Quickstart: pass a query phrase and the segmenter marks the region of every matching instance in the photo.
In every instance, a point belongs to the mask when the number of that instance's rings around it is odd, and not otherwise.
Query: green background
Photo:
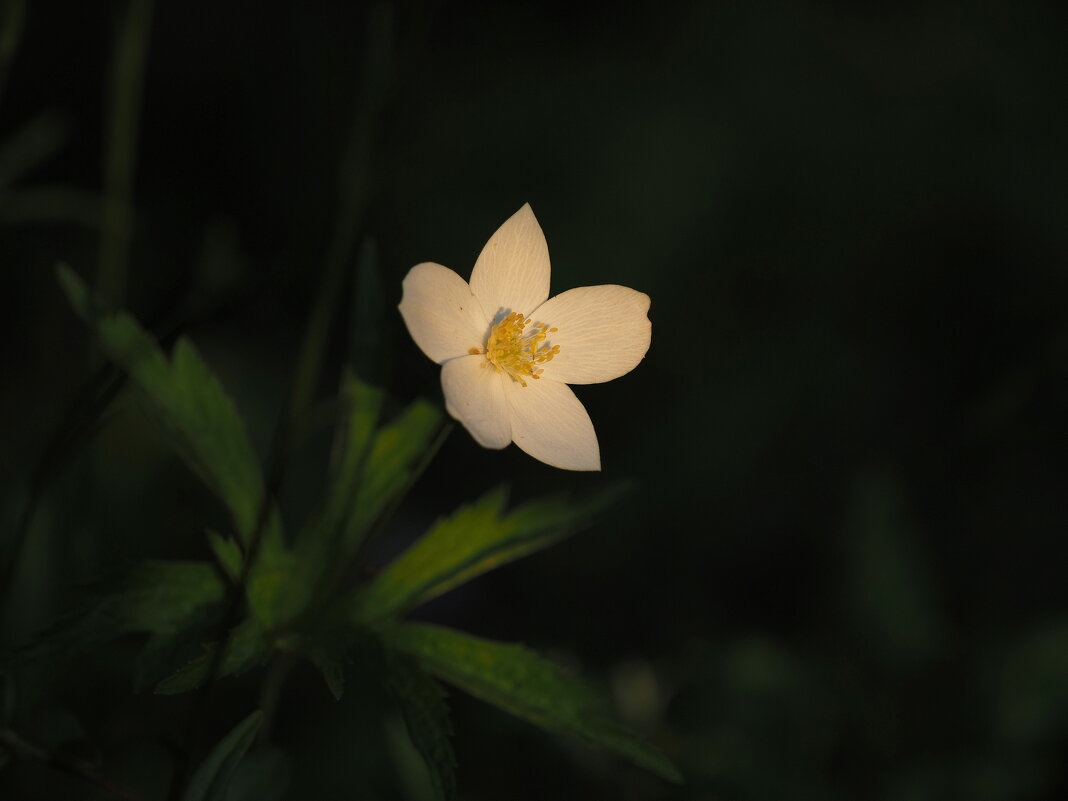
[[[356,187],[353,255],[380,278],[379,294],[344,286],[317,399],[329,398],[347,362],[382,382],[396,401],[439,395],[437,369],[411,343],[395,310],[404,273],[417,261],[439,261],[466,277],[485,239],[524,202],[530,202],[549,240],[554,289],[619,282],[652,296],[653,346],[638,370],[612,383],[577,389],[598,430],[604,473],[559,473],[516,451],[484,452],[461,429],[454,432],[371,557],[381,564],[441,514],[505,481],[518,501],[561,489],[582,495],[622,477],[633,487],[593,528],[552,549],[483,577],[419,611],[420,618],[539,648],[611,690],[623,718],[678,763],[687,781],[677,788],[452,692],[461,799],[1054,799],[1068,794],[1068,621],[1066,463],[1068,384],[1068,110],[1064,12],[1051,5],[908,3],[886,8],[827,3],[615,4],[303,3],[278,12],[254,3],[160,2],[151,17],[133,181],[134,219],[125,305],[157,332],[183,328],[232,394],[266,456],[347,190]],[[0,502],[6,549],[38,461],[56,425],[101,360],[55,285],[56,261],[96,279],[112,54],[123,3],[31,2],[0,100],[0,143],[29,142],[0,165],[0,376]],[[134,405],[120,398],[94,436],[56,474],[36,516],[1,617],[4,645],[20,643],[65,611],[74,587],[142,557],[208,559],[203,527],[226,525],[222,510],[167,450]],[[131,641],[57,667],[15,705],[25,727],[143,788],[169,766],[167,736],[185,725],[187,700],[130,693]],[[291,757],[289,798],[415,798],[424,791],[403,735],[373,690],[354,684],[337,703],[304,667],[287,686],[273,738]],[[330,447],[325,426],[299,451],[282,490],[283,516],[298,522],[314,504]],[[22,763],[0,772],[0,795],[37,800],[84,792],[74,780]],[[260,676],[249,674],[218,693],[214,740],[249,710]],[[368,132],[350,166],[344,161],[353,129]]]

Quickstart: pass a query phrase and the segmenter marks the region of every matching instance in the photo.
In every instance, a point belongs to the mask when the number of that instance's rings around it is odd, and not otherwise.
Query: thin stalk
[[[294,381],[287,423],[292,441],[301,438],[304,416],[313,396],[321,369],[327,340],[333,323],[361,228],[363,216],[371,196],[370,154],[375,140],[385,99],[392,51],[393,27],[392,6],[379,2],[370,8],[365,45],[364,77],[339,178],[339,213],[328,251],[319,289],[302,344]]]
[[[26,8],[25,0],[6,0],[0,20],[0,97],[2,97],[14,58],[19,46],[24,25]]]
[[[151,25],[153,0],[129,0],[118,26],[116,46],[113,57],[111,94],[105,157],[105,189],[97,291],[106,308],[113,309],[122,307],[126,291],[131,233],[131,199],[146,56]]]
[[[274,719],[281,695],[281,691],[292,670],[297,665],[297,658],[290,652],[282,651],[275,655],[268,668],[261,686],[259,708],[263,713],[262,723],[258,735],[259,742],[264,743],[270,742]]]

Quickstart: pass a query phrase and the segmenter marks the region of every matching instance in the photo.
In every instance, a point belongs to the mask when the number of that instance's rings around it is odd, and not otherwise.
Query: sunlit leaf
[[[447,801],[455,796],[454,756],[450,740],[452,732],[444,690],[412,660],[394,654],[388,661],[387,684],[399,707],[413,745],[426,763],[436,798]]]
[[[188,663],[173,675],[159,683],[156,688],[156,693],[166,695],[183,693],[198,687],[208,680],[217,661],[217,677],[223,677],[242,673],[264,662],[271,652],[273,644],[269,638],[253,619],[248,619],[234,628],[227,639],[221,662],[216,655],[221,644],[215,643],[205,646],[204,653]]]
[[[245,754],[251,746],[263,720],[263,713],[258,710],[246,718],[221,740],[198,768],[191,778],[181,801],[224,801],[231,778]]]
[[[235,406],[187,339],[179,339],[169,360],[151,336],[128,314],[104,312],[92,298],[83,282],[68,268],[61,266],[58,271],[59,280],[75,311],[93,328],[104,352],[127,371],[148,413],[156,420],[172,447],[226,505],[232,514],[237,532],[246,543],[253,530],[264,491],[261,469]]]
[[[619,724],[611,717],[605,701],[584,684],[565,673],[561,668],[520,646],[490,641],[449,629],[425,624],[403,624],[385,630],[386,641],[399,650],[417,659],[427,671],[485,701],[554,733],[579,737],[628,758],[636,764],[672,781],[682,781],[678,771],[659,751]]]
[[[584,503],[570,503],[560,497],[534,501],[505,514],[506,491],[500,488],[438,522],[426,534],[386,568],[351,600],[350,612],[355,623],[368,623],[414,607],[487,571],[546,547],[574,532],[589,520],[590,516],[618,496],[619,489],[609,490]]]

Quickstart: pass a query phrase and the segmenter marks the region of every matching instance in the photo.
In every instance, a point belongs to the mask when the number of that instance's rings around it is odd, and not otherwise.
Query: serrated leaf
[[[384,634],[387,642],[397,649],[417,659],[427,671],[485,701],[554,733],[579,737],[616,753],[668,780],[681,781],[679,772],[660,752],[614,720],[608,712],[606,703],[585,685],[567,674],[558,666],[520,646],[490,641],[449,629],[426,624],[404,624],[387,629]]]
[[[263,713],[258,710],[246,718],[224,737],[201,764],[193,775],[182,797],[182,801],[224,801],[229,783],[237,767],[255,739],[263,720]]]
[[[248,619],[232,629],[226,643],[222,659],[217,668],[217,677],[240,674],[262,663],[271,653],[273,643],[253,619]],[[206,645],[203,653],[157,685],[155,692],[164,695],[179,694],[199,687],[210,678],[210,673],[215,665],[220,642]]]
[[[59,281],[76,313],[94,330],[105,353],[126,370],[148,413],[157,423],[176,452],[231,511],[237,533],[246,543],[255,525],[264,490],[261,468],[236,407],[187,339],[179,339],[169,360],[152,337],[127,313],[106,313],[97,304],[82,281],[66,266],[58,268]]]
[[[399,708],[413,745],[426,763],[435,795],[440,801],[450,801],[455,795],[455,759],[450,740],[452,729],[443,688],[416,663],[410,659],[394,653],[388,660],[387,685]]]
[[[175,643],[188,631],[195,631],[216,613],[225,597],[224,581],[212,564],[207,563],[150,561],[135,566],[116,581],[99,585],[91,590],[96,600],[81,603],[83,610],[60,621],[35,642],[17,652],[14,657],[15,664],[24,664],[43,659],[55,661],[68,660],[85,650],[129,633],[145,632],[151,635],[144,650],[152,662],[162,662],[173,653]]]
[[[505,488],[498,488],[474,503],[463,507],[449,517],[441,519],[419,540],[388,566],[370,583],[355,594],[350,602],[351,619],[358,624],[367,624],[411,609],[483,573],[553,544],[580,528],[593,513],[609,504],[619,493],[618,487],[607,491],[584,503],[574,505],[559,497],[530,502],[504,515],[506,496]]]

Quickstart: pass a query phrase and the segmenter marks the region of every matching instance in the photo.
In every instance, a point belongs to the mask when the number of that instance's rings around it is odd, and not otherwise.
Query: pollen
[[[551,360],[560,350],[560,346],[546,344],[547,337],[559,329],[535,322],[518,312],[509,315],[491,328],[484,351],[487,360],[484,366],[490,365],[500,372],[506,373],[523,387],[527,387],[527,379],[538,379],[544,370],[541,365]]]

